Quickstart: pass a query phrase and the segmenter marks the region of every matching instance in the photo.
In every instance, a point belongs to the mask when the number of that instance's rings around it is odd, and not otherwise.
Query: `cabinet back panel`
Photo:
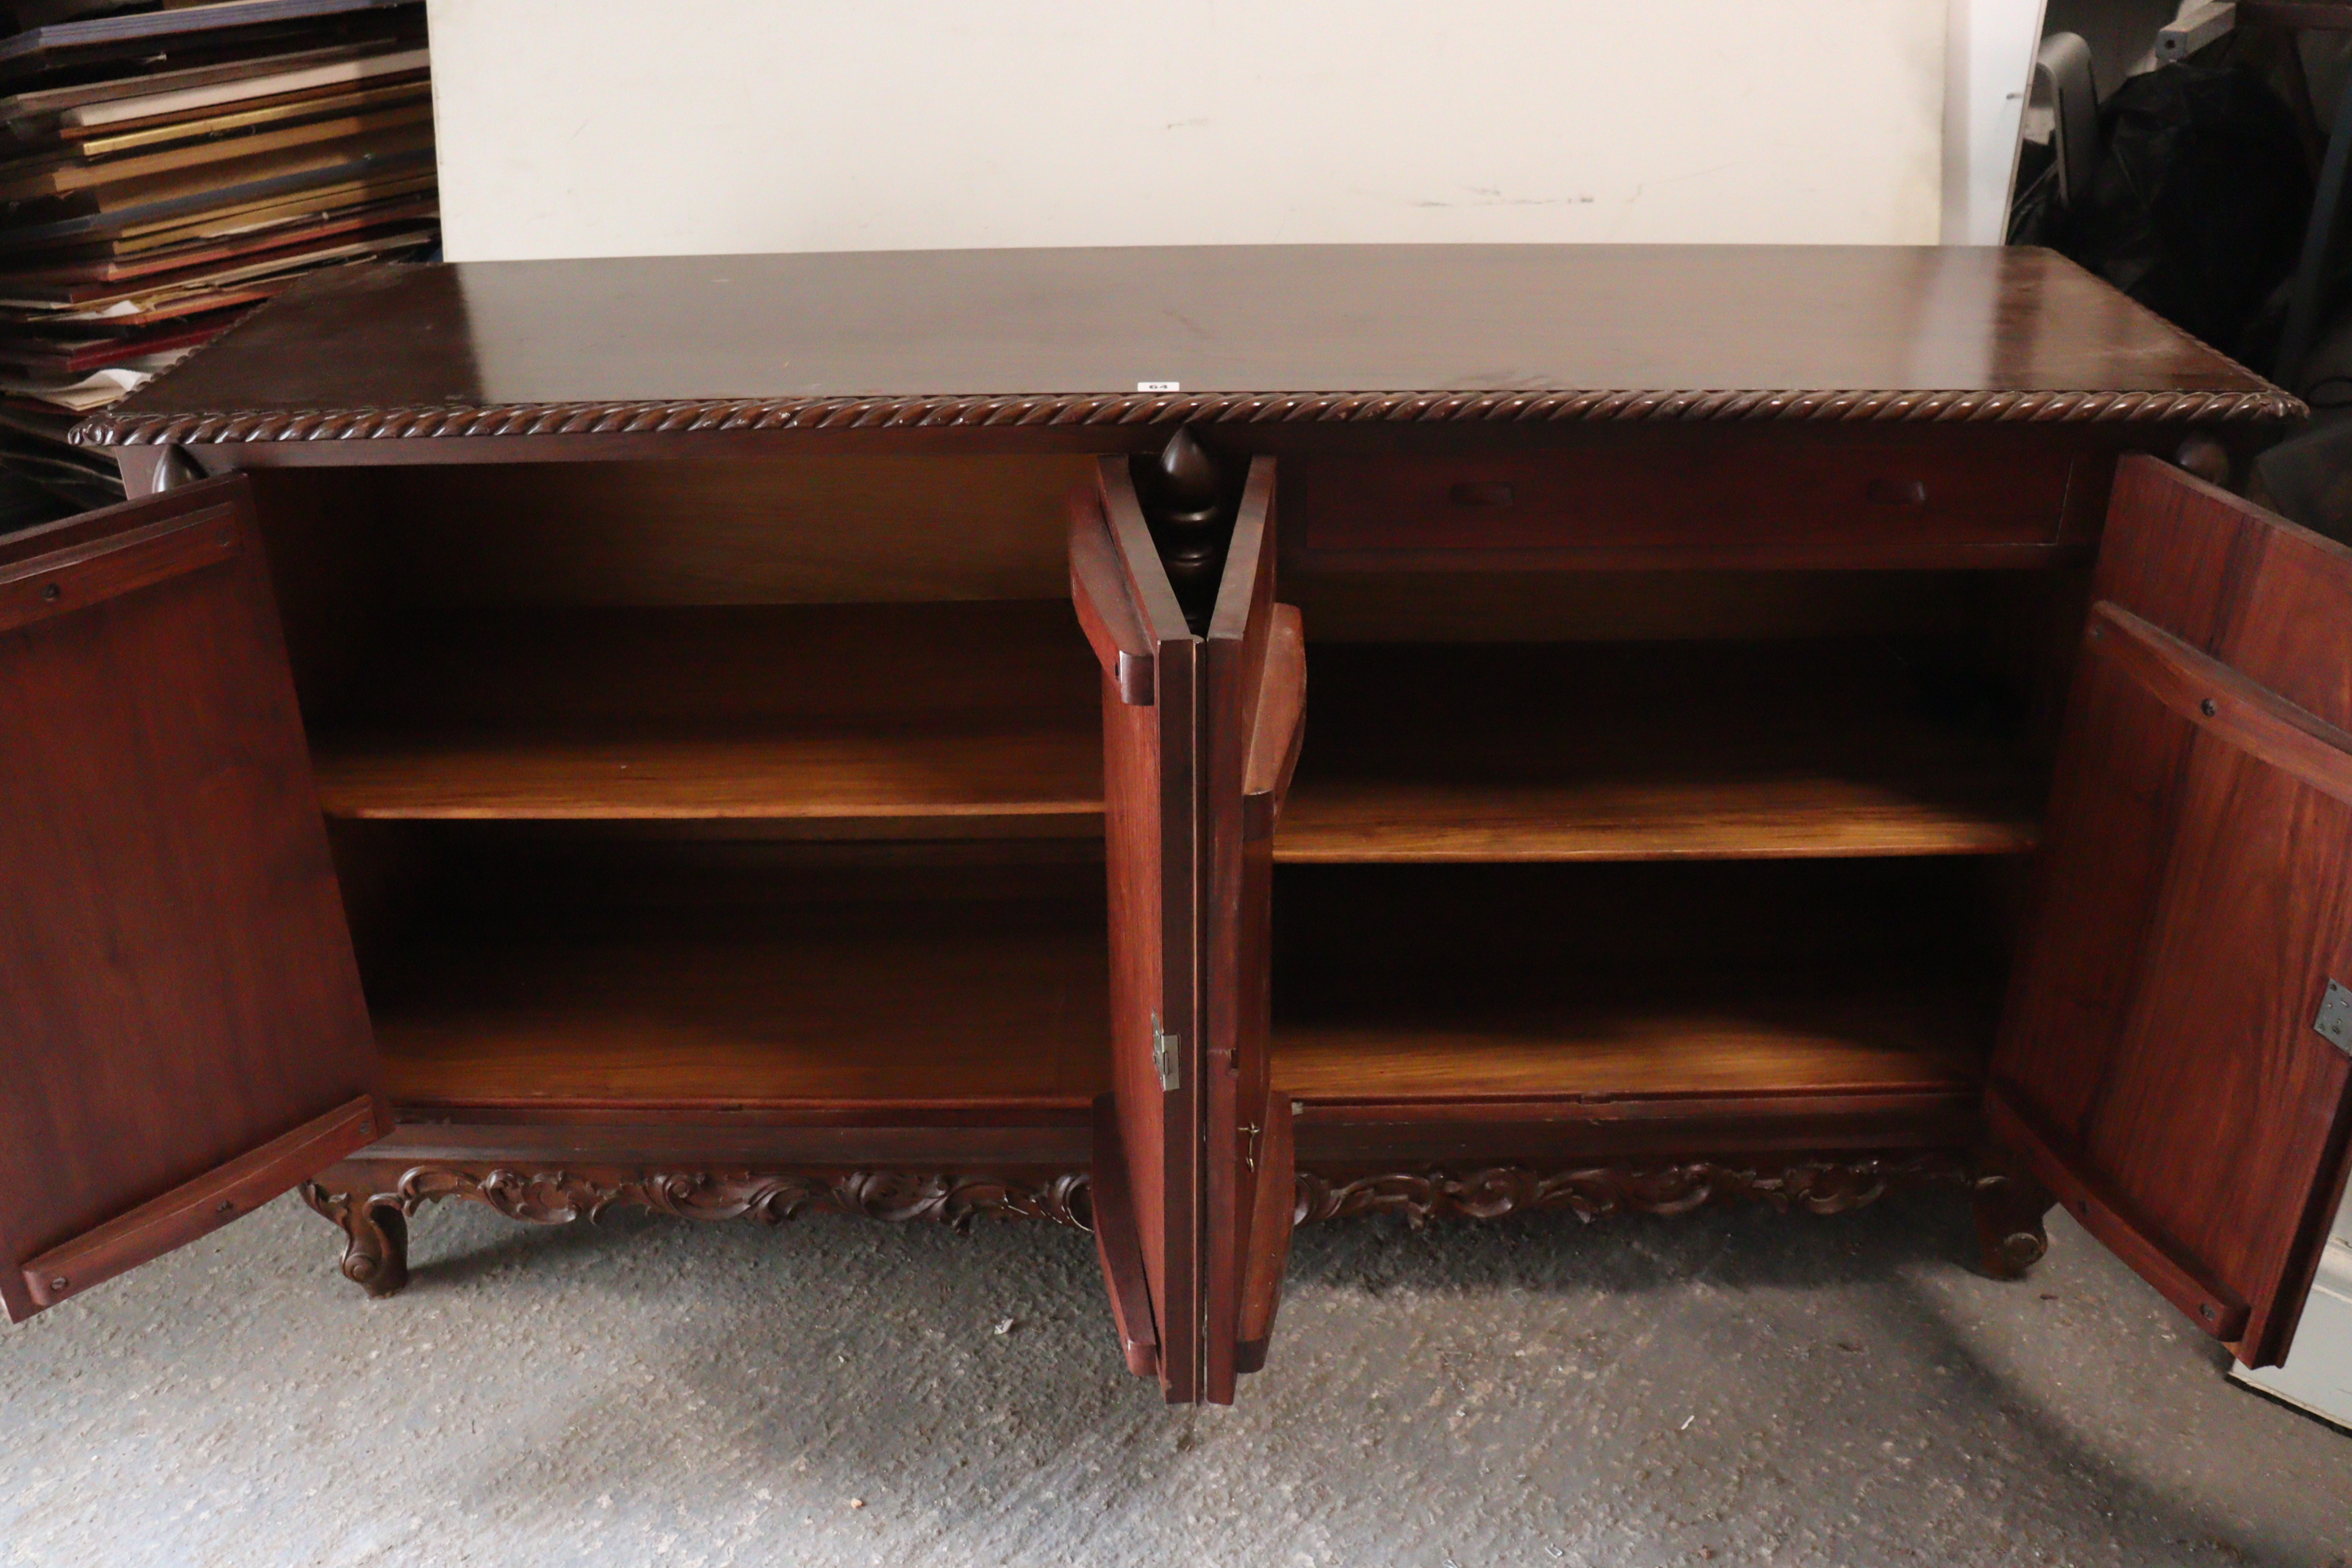
[[[388,523],[397,533],[396,569],[407,595],[424,603],[715,605],[1066,597],[1064,500],[1090,475],[1090,458],[1046,455],[904,458],[837,456],[758,459],[402,468],[370,471]]]
[[[1285,861],[1654,859],[2014,853],[2036,842],[2041,770],[2020,737],[2019,698],[1948,639],[1889,638],[1726,644],[1322,645],[1311,661],[1314,700],[1297,783],[1276,828],[1275,858]]]
[[[1717,640],[1956,633],[1985,624],[2006,600],[2032,591],[2032,574],[1982,572],[1836,571],[1343,572],[1285,565],[1280,596],[1300,606],[1311,641],[1490,642]]]

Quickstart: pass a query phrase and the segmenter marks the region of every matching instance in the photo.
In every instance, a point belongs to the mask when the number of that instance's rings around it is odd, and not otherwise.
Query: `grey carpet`
[[[1591,1226],[1554,1216],[1487,1226],[1349,1223],[1302,1232],[1273,1362],[1231,1410],[1171,1411],[1117,1363],[1087,1239],[1038,1226],[984,1225],[971,1235],[820,1219],[781,1230],[644,1220],[541,1230],[467,1205],[428,1210],[415,1223],[416,1280],[404,1297],[373,1303],[332,1272],[336,1233],[291,1200],[0,1337],[0,1562],[49,1564],[2331,1564],[2352,1550],[2352,1439],[2226,1384],[2217,1351],[2061,1215],[2049,1260],[2022,1286],[1986,1282],[1960,1266],[1966,1217],[1957,1204],[1922,1196],[1829,1221],[1742,1209]]]

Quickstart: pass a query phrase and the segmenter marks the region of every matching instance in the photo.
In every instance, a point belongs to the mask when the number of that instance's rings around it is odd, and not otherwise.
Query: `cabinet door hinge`
[[[2347,1054],[2352,1054],[2352,991],[2331,978],[2327,983],[2325,993],[2313,1024],[2314,1031]]]
[[[1159,1014],[1154,1012],[1151,1016],[1153,1061],[1164,1091],[1174,1092],[1181,1088],[1181,1037],[1163,1030]]]

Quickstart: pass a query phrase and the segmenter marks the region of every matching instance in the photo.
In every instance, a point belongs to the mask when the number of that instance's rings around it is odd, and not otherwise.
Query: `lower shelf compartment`
[[[1582,866],[1282,868],[1276,878],[1274,1085],[1310,1116],[1348,1106],[1402,1108],[1412,1119],[1498,1116],[1543,1105],[1669,1122],[1678,1117],[1803,1114],[1807,1104],[1854,1112],[1966,1103],[1977,1094],[1997,1022],[2002,987],[1997,931],[1985,927],[1986,879],[1969,861],[1893,859]]]
[[[1597,1103],[1641,1099],[1914,1096],[1969,1092],[1978,1088],[1998,994],[1981,976],[1925,974],[1857,986],[1823,974],[1808,985],[1787,974],[1727,973],[1696,988],[1671,974],[1591,986],[1547,1003],[1467,999],[1454,1007],[1411,1015],[1370,1006],[1339,1006],[1279,1019],[1275,1040],[1275,1087],[1306,1106],[1407,1101],[1571,1100]]]
[[[843,869],[634,872],[625,859],[591,859],[532,875],[502,867],[419,917],[371,963],[370,991],[387,1094],[404,1119],[494,1111],[546,1115],[741,1114],[874,1121],[1043,1112],[1080,1121],[1108,1084],[1108,948],[1098,867]],[[1050,891],[990,896],[992,882],[1050,881]],[[655,845],[656,858],[686,852]]]

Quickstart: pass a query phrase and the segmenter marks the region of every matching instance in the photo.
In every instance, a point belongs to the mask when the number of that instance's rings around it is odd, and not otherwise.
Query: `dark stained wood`
[[[1091,1178],[1085,1167],[1087,1134],[1078,1128],[1078,1155],[1051,1163],[1037,1140],[1015,1160],[881,1164],[869,1150],[856,1165],[769,1154],[714,1167],[709,1148],[654,1163],[603,1149],[552,1163],[534,1152],[517,1156],[468,1153],[424,1161],[379,1157],[383,1149],[332,1167],[301,1188],[306,1203],[346,1234],[341,1272],[375,1297],[394,1295],[408,1283],[407,1220],[425,1205],[454,1200],[478,1202],[512,1219],[548,1225],[596,1219],[615,1209],[635,1205],[669,1217],[708,1222],[746,1219],[774,1226],[810,1215],[840,1215],[895,1223],[929,1222],[961,1226],[978,1219],[1027,1218],[1076,1226],[1087,1225]]]
[[[1264,1368],[1279,1305],[1293,1232],[1297,1177],[1291,1103],[1286,1097],[1274,1093],[1265,1100],[1254,1155],[1254,1199],[1243,1250],[1244,1261],[1235,1358],[1236,1371],[1248,1373]]]
[[[1106,1086],[1108,1060],[1107,946],[1099,904],[944,898],[759,907],[711,893],[638,905],[565,886],[551,891],[547,910],[436,908],[430,934],[405,949],[372,984],[386,1095],[406,1114],[483,1108],[562,1117],[583,1110],[784,1110],[894,1117],[911,1108],[1083,1110]]]
[[[404,1279],[407,1216],[445,1197],[551,1222],[627,1203],[688,1216],[1093,1217],[1125,1357],[1174,1399],[1223,1399],[1265,1352],[1293,1215],[1674,1212],[1724,1194],[1832,1213],[1908,1179],[1970,1192],[2005,1266],[2031,1261],[2038,1169],[2192,1310],[2245,1310],[2240,1348],[2281,1347],[2344,1157],[2310,1110],[2324,1074],[2280,1047],[2218,1088],[2148,1020],[2199,1019],[2209,1057],[2284,1037],[2337,931],[2352,641],[2335,549],[2118,454],[2199,449],[2239,459],[2299,405],[2046,252],[1471,247],[982,252],[359,268],[321,276],[93,426],[141,486],[255,468],[292,663],[404,1127],[307,1192],[342,1231],[346,1275],[382,1294]],[[2027,952],[2067,1036],[2035,1058],[2042,1100],[1984,1093],[2002,967],[2111,484],[2126,521],[2078,695],[2119,754],[2062,777],[2058,816],[2094,885]],[[0,548],[0,649],[261,572],[249,542],[212,561],[205,528],[97,525]],[[317,1095],[67,1229],[26,1238],[0,1203],[7,1257],[129,1258],[98,1226],[186,1183],[249,1186],[224,1163],[360,1095],[297,1005],[230,1019],[292,1026],[293,1066],[233,1061],[224,1101]],[[220,801],[214,772],[126,766],[120,673],[156,663],[184,699],[193,638],[129,655],[79,697],[100,731],[75,809]],[[348,967],[291,962],[244,893],[205,907],[204,937],[315,1002]],[[2037,1150],[1987,1199],[1987,1116]],[[2239,1191],[2235,1210],[2149,1175],[2166,1158]],[[313,853],[226,846],[315,891]],[[101,1131],[146,1157],[161,1119],[132,1107]],[[184,1228],[203,1206],[172,1196],[127,1230]],[[2245,1169],[2215,1141],[2273,1123]],[[1048,500],[1078,483],[1064,563]],[[1301,750],[1309,628],[1318,723]],[[1287,521],[1276,603],[1275,462]],[[128,949],[184,969],[184,943]],[[254,1156],[278,1181],[312,1156]]]
[[[2232,1289],[2201,1268],[2200,1260],[2165,1236],[2134,1202],[2106,1184],[2097,1174],[2098,1167],[2067,1139],[2014,1105],[1998,1086],[1987,1094],[1987,1110],[1992,1132],[2022,1155],[2029,1168],[2079,1223],[2155,1287],[2161,1295],[2218,1339],[2233,1342],[2244,1333],[2250,1319],[2250,1306]]]
[[[649,819],[799,822],[806,829],[905,836],[1099,833],[1101,754],[1090,660],[1060,604],[467,610],[394,619],[365,668],[346,679],[315,747],[322,805],[331,816],[379,819]]]
[[[1098,1259],[1106,1279],[1123,1358],[1132,1374],[1155,1377],[1160,1372],[1160,1347],[1154,1314],[1154,1297],[1150,1289],[1136,1226],[1137,1203],[1129,1179],[1119,1110],[1115,1096],[1106,1095],[1097,1100],[1092,1160],[1092,1209]]]
[[[1517,246],[1290,246],[916,252],[335,268],[273,303],[217,347],[109,412],[99,431],[199,441],[257,421],[229,419],[209,433],[181,421],[212,415],[344,414],[371,432],[484,427],[472,410],[505,410],[498,429],[631,431],[672,407],[711,410],[699,423],[785,418],[807,400],[882,400],[904,421],[982,417],[955,400],[1002,402],[986,418],[1037,420],[1082,399],[1125,424],[1162,406],[1166,424],[1297,398],[1352,399],[1379,418],[1401,401],[1486,416],[1718,411],[1736,416],[1909,416],[2008,396],[2019,416],[2178,414],[2188,405],[2293,415],[2293,403],[2050,252],[2029,249]],[[1570,391],[1622,394],[1559,410],[1545,395]],[[1139,393],[1145,381],[1180,383],[1179,395]]]
[[[0,634],[0,732],[41,742],[19,746],[0,776],[0,864],[8,867],[8,896],[0,901],[0,991],[7,994],[11,1046],[0,1058],[0,1296],[14,1320],[40,1309],[21,1271],[26,1261],[63,1249],[76,1264],[54,1299],[197,1235],[172,1192],[210,1191],[242,1206],[295,1184],[303,1155],[236,1162],[374,1089],[375,1055],[303,749],[302,732],[243,479],[188,488],[23,534],[0,546],[0,577],[31,589],[32,612]],[[305,1145],[321,1165],[349,1150],[327,1139]],[[100,1228],[159,1201],[125,1229]]]
[[[2034,574],[1985,573],[1678,570],[1553,573],[1465,571],[1333,573],[1291,555],[1283,563],[1285,597],[1297,605],[1320,643],[1422,643],[1718,640],[1961,635],[1999,611],[2001,596],[2030,587]]]
[[[1276,604],[1272,609],[1243,773],[1244,828],[1249,840],[1271,839],[1290,791],[1304,742],[1307,672],[1303,621],[1296,606]]]
[[[1365,1014],[1276,1022],[1275,1088],[1304,1107],[1483,1100],[1504,1101],[1818,1096],[1843,1099],[1943,1094],[1979,1084],[1992,1000],[1982,977],[1912,973],[1872,983],[1827,973],[1782,977],[1736,969],[1713,977],[1696,996],[1675,973],[1654,973],[1562,998],[1549,1006],[1465,1004],[1441,1014],[1366,1009]]]
[[[450,465],[380,470],[361,480],[399,536],[388,567],[407,593],[426,603],[691,605],[1057,599],[1063,595],[1064,498],[1092,476],[1088,458],[1066,456],[848,456],[739,460],[653,460],[605,464]]]
[[[1293,752],[1304,692],[1303,641],[1290,637],[1277,665],[1276,460],[1263,457],[1252,462],[1224,559],[1200,656],[1199,722],[1203,912],[1201,940],[1204,973],[1206,1054],[1202,1213],[1204,1235],[1204,1401],[1231,1403],[1239,1365],[1252,1215],[1258,1206],[1258,1148],[1270,1087],[1270,842],[1261,825],[1274,816],[1271,800],[1252,806],[1251,794],[1271,795]]]
[[[675,606],[507,606],[406,611],[388,618],[344,695],[327,712],[325,728],[419,732],[673,725],[679,730],[808,731],[997,726],[1008,729],[1076,725],[1093,711],[1094,670],[1065,599],[971,604]]]
[[[1157,1376],[1170,1402],[1195,1401],[1201,1393],[1200,1108],[1203,1066],[1196,948],[1199,912],[1195,733],[1199,647],[1159,563],[1124,459],[1107,459],[1098,466],[1097,486],[1072,498],[1072,592],[1101,666],[1106,853],[1109,906],[1111,1085],[1137,1240],[1157,1336]],[[1176,1069],[1172,1087],[1162,1084],[1154,1047],[1164,1032]],[[1124,655],[1135,641],[1150,658],[1148,686]]]
[[[1957,649],[1936,642],[1655,646],[1316,645],[1317,717],[1274,847],[1279,862],[1716,858],[2016,853],[2038,840],[2039,770],[2006,710],[2014,701]]]
[[[2204,483],[2134,458],[2123,463],[2063,751],[2039,904],[2021,954],[1993,1074],[1995,1111],[2039,1175],[2142,1272],[2251,1365],[2283,1357],[2342,1180],[2352,1118],[2352,1061],[2311,1027],[2327,981],[2352,977],[2352,743],[2341,729],[2348,647],[2340,630],[2282,630],[2281,622],[2331,628],[2352,614],[2352,553],[2299,532]],[[2278,685],[2325,710],[2299,707]]]
[[[331,816],[362,819],[754,820],[879,827],[910,838],[962,833],[1089,835],[1100,831],[1099,731],[1092,724],[1038,729],[703,736],[628,731],[442,736],[337,734],[321,747],[317,765],[322,808]]]
[[[1694,1095],[1586,1100],[1561,1099],[1488,1101],[1402,1100],[1320,1104],[1295,1101],[1295,1140],[1301,1170],[1451,1164],[1465,1169],[1517,1163],[1623,1163],[1722,1156],[1728,1152],[1770,1152],[1784,1157],[1828,1157],[1871,1150],[1943,1151],[1956,1158],[1988,1137],[1979,1080],[1932,1091]]]
[[[1280,868],[1276,889],[1274,1089],[1301,1104],[1302,1125],[1342,1105],[1361,1121],[1425,1104],[1433,1115],[1528,1119],[1545,1101],[1588,1120],[1626,1115],[1650,1121],[1657,1150],[1677,1149],[1675,1115],[1715,1117],[1780,1100],[1785,1110],[1937,1106],[1979,1087],[2000,1000],[1993,933],[1978,923],[1968,863],[1927,859],[1475,866]]]
[[[45,1309],[213,1231],[276,1197],[333,1162],[370,1143],[391,1126],[389,1115],[373,1095],[364,1095],[23,1264],[24,1287],[37,1307]]]
[[[1784,433],[1741,430],[1533,453],[1390,458],[1293,456],[1285,468],[1294,548],[1303,564],[1361,570],[1440,567],[1555,569],[2042,566],[2070,552],[2065,511],[2074,453],[2062,441],[1997,435],[1971,448],[1906,439],[1811,441]]]
[[[58,540],[45,552],[0,570],[0,633],[19,630],[233,558],[245,536],[236,507],[226,503],[174,514],[145,527],[95,538],[79,544]]]

